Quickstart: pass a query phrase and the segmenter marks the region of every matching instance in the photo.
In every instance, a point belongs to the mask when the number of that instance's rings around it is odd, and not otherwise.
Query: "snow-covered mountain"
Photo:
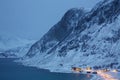
[[[35,41],[33,40],[22,39],[14,36],[4,34],[0,34],[0,57],[22,57],[26,54],[30,47]]]
[[[60,21],[49,30],[42,38],[33,45],[32,46],[27,55],[27,56],[32,57],[38,53],[44,54],[42,53],[48,53],[58,45],[59,45],[60,42],[64,41],[65,38],[69,35],[70,35],[74,28],[78,22],[79,17],[81,17],[84,13],[85,12],[81,9],[70,9],[64,16],[61,20],[62,21]]]
[[[55,25],[38,41],[34,44],[32,46],[29,51],[24,58],[24,60],[22,60],[23,64],[32,66],[36,66],[36,67],[49,69],[52,71],[70,70],[71,66],[78,66],[83,67],[88,65],[94,68],[107,67],[113,67],[120,68],[120,20],[120,0],[104,0],[95,5],[97,6],[95,6],[90,12],[87,12],[83,9],[71,9],[65,13],[65,14],[61,20]]]
[[[15,48],[9,49],[5,51],[0,53],[0,57],[5,58],[20,58],[24,57],[30,48],[31,46],[34,42],[34,41],[27,44],[22,45],[24,46],[20,46]]]

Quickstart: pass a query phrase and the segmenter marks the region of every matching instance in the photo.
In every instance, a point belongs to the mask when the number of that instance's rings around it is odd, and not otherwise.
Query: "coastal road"
[[[98,75],[104,79],[105,80],[120,80],[113,77],[113,76],[105,72],[99,71],[97,71]]]

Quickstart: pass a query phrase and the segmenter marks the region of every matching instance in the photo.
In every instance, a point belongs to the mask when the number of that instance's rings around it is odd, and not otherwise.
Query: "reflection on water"
[[[87,74],[87,78],[90,78],[92,76],[89,74]]]

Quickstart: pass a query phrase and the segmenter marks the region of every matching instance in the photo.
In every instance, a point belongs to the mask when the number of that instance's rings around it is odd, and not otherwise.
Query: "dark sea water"
[[[30,67],[26,67],[24,66],[13,62],[13,59],[0,59],[0,80],[90,80],[91,76],[81,74],[75,73],[52,73],[47,70],[39,69]]]

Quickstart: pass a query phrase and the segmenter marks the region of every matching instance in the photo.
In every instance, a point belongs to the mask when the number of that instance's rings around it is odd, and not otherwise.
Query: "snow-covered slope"
[[[44,68],[49,69],[52,71],[66,70],[69,71],[72,65],[73,66],[78,66],[83,67],[88,65],[94,68],[107,67],[113,68],[112,67],[120,68],[120,52],[119,54],[120,48],[120,0],[105,0],[100,2],[89,12],[85,12],[84,10],[80,9],[72,9],[67,12],[60,22],[59,22],[46,33],[41,40],[37,41],[31,48],[22,62],[26,65],[35,66],[40,68]]]
[[[0,34],[0,57],[23,57],[28,51],[30,47],[35,41],[33,40],[22,39],[17,37],[6,34]]]
[[[27,44],[23,44],[25,45],[21,46],[7,50],[1,53],[0,52],[0,57],[7,58],[19,58],[24,57],[30,48],[31,46],[34,42],[35,41],[29,43]]]
[[[9,49],[15,48],[20,46],[24,46],[22,45],[30,43],[30,40],[32,43],[32,40],[22,39],[15,36],[12,36],[8,34],[3,33],[5,34],[1,33],[3,34],[0,33],[0,49],[1,53],[3,51],[5,51]]]

